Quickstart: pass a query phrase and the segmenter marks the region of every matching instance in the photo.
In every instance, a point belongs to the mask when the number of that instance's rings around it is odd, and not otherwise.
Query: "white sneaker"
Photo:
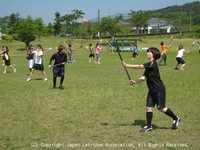
[[[6,73],[6,71],[2,72],[5,73]]]
[[[99,61],[98,64],[101,64]]]
[[[49,79],[45,78],[44,81],[47,81]]]
[[[25,81],[30,81],[32,79],[29,78]]]
[[[16,73],[16,69],[14,69],[14,73]]]

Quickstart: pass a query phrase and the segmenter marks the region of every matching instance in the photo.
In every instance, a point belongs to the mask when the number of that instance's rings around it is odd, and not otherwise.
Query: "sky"
[[[41,17],[46,25],[50,22],[53,23],[54,21],[56,11],[57,12],[59,12],[61,16],[65,15],[66,14],[72,14],[72,10],[76,9],[78,10],[82,10],[85,14],[83,18],[90,20],[98,17],[98,9],[99,11],[99,16],[101,17],[105,17],[114,15],[118,13],[124,14],[125,13],[130,13],[132,9],[133,11],[146,10],[155,10],[164,8],[170,6],[178,5],[179,6],[184,4],[194,2],[199,0],[1,0],[0,3],[1,7],[0,12],[0,17],[3,17],[11,15],[13,13],[19,13],[21,18],[25,18],[29,15],[34,19]]]

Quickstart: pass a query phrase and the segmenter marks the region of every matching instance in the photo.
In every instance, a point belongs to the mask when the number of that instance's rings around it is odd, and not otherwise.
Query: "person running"
[[[164,61],[164,65],[168,65],[166,64],[167,56],[168,55],[166,55],[169,48],[171,48],[171,44],[168,46],[162,41],[160,44],[162,48],[162,56],[160,61],[159,64],[160,66],[163,60]]]
[[[60,89],[64,89],[63,84],[64,79],[65,75],[65,65],[67,61],[67,56],[65,52],[65,47],[63,45],[59,45],[58,48],[58,52],[54,53],[51,57],[49,61],[49,65],[48,68],[51,68],[52,67],[51,64],[52,61],[55,60],[53,68],[53,89],[57,88],[56,87],[56,85],[57,77],[61,77],[60,80]]]
[[[13,69],[14,73],[16,73],[16,68],[11,65],[11,62],[10,57],[8,53],[9,52],[9,48],[7,46],[3,46],[3,51],[1,52],[2,54],[5,65],[4,66],[4,72],[2,73],[7,73],[7,68],[8,66]]]
[[[183,47],[183,45],[179,45],[178,53],[176,57],[177,65],[176,64],[175,70],[179,70],[178,66],[180,65],[178,64],[182,64],[181,68],[180,69],[180,70],[184,70],[184,66],[187,64],[185,62],[182,58],[184,53],[188,54],[190,51],[186,51]]]
[[[2,60],[2,66],[6,65],[5,64],[5,58],[1,52]],[[2,53],[4,50],[4,46],[2,46]]]
[[[36,47],[38,48],[31,53],[33,53],[35,57],[35,61],[30,73],[29,77],[28,77],[27,81],[30,81],[32,76],[34,72],[34,70],[38,70],[41,71],[44,77],[44,81],[47,81],[47,77],[45,71],[44,72],[43,60],[43,56],[42,58],[43,54],[43,49],[41,45],[39,43]]]
[[[180,118],[174,114],[172,110],[165,105],[166,101],[166,90],[165,86],[162,81],[160,75],[158,65],[156,61],[156,60],[160,58],[161,54],[159,50],[158,49],[154,47],[151,47],[147,49],[147,57],[149,60],[149,62],[145,63],[140,65],[126,64],[126,62],[122,61],[122,65],[128,68],[137,69],[145,69],[143,76],[136,80],[131,80],[128,82],[132,85],[146,80],[146,83],[149,90],[147,95],[146,104],[146,118],[147,124],[146,126],[142,128],[141,132],[145,132],[152,131],[152,124],[153,112],[153,108],[156,104],[157,105],[157,109],[161,112],[165,113],[165,114],[173,119],[173,121],[171,129],[177,129],[180,121]]]
[[[101,50],[100,43],[97,43],[96,46],[96,62],[95,63],[101,64],[100,61],[100,54]]]
[[[95,57],[93,49],[92,44],[89,44],[89,61],[90,63],[93,57],[94,60],[95,62]]]
[[[30,73],[32,69],[32,68],[34,64],[33,52],[32,54],[33,51],[31,45],[28,45],[27,48],[27,53],[26,58],[28,61],[28,66]]]

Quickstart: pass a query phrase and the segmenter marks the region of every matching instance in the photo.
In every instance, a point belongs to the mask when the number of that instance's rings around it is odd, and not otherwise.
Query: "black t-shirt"
[[[165,88],[165,87],[160,77],[160,75],[158,65],[156,61],[154,60],[152,61],[151,61],[147,63],[143,64],[145,68],[145,72],[143,74],[146,78],[146,82],[149,89],[149,92],[152,93],[162,90],[166,89]]]
[[[50,59],[49,64],[50,65],[53,59],[54,61],[55,59],[54,65],[57,65],[59,66],[56,67],[60,68],[58,67],[64,67],[64,65],[62,64],[63,65],[58,65],[59,64],[64,63],[62,62],[67,62],[67,57],[66,53],[59,54],[61,53],[58,52],[56,53],[54,53]]]

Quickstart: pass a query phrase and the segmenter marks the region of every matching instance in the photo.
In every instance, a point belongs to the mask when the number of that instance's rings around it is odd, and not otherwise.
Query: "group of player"
[[[171,43],[168,47],[164,42],[161,42],[160,44],[162,48],[162,52],[161,52],[155,47],[151,47],[147,49],[147,57],[149,61],[147,63],[141,64],[127,64],[127,63],[123,61],[121,62],[123,66],[128,68],[135,69],[145,69],[145,70],[142,76],[136,80],[129,79],[131,80],[129,80],[130,85],[132,85],[142,82],[146,80],[146,83],[149,90],[147,95],[146,102],[146,126],[145,126],[139,131],[144,132],[148,132],[153,130],[152,124],[153,114],[153,108],[156,104],[158,110],[168,116],[173,120],[171,128],[173,130],[178,129],[178,128],[181,118],[174,113],[171,109],[166,106],[166,89],[164,84],[160,76],[159,69],[158,65],[161,65],[162,61],[164,61],[164,65],[168,65],[166,63],[167,55],[166,57],[167,49],[171,48]],[[185,52],[187,54],[191,51],[186,51],[183,47],[183,45],[179,45],[178,49],[178,53],[176,57],[177,64],[175,68],[175,70],[184,70],[185,62],[182,58]],[[195,41],[198,45],[199,43],[199,54],[200,52],[200,42]],[[156,60],[160,59],[161,56],[161,60],[157,64]],[[178,68],[179,64],[182,64],[180,69]]]
[[[95,53],[92,45],[90,42],[89,47],[89,49],[86,45],[86,49],[90,50],[89,51],[89,61],[87,62],[91,62],[93,57],[95,63],[97,64],[101,64],[100,61],[100,54],[102,50],[102,46],[101,48],[100,43],[97,43],[95,47]],[[96,59],[95,57],[96,54]]]
[[[174,69],[176,70],[180,70],[183,71],[184,69],[184,65],[185,67],[186,63],[183,59],[184,53],[186,53],[186,57],[190,52],[190,50],[186,51],[183,46],[182,43],[180,46],[179,44],[178,51],[178,55],[177,53],[176,58],[177,64]],[[160,43],[162,52],[161,54],[161,58],[159,62],[160,67],[162,64],[163,61],[165,66],[166,65],[168,64],[166,64],[167,58],[167,51],[171,48],[172,44],[170,42],[170,45],[166,45],[163,41],[161,42]],[[132,59],[136,59],[138,56],[139,58],[137,45],[137,41],[136,39],[133,45],[132,43]],[[199,54],[200,52],[200,42],[197,41],[196,40],[192,46],[195,46],[193,45],[198,44],[199,50]],[[181,63],[181,65],[180,69],[177,67],[180,65]]]
[[[141,130],[141,132],[147,132],[153,130],[152,124],[153,114],[153,108],[156,104],[158,110],[173,119],[173,121],[171,129],[173,130],[178,128],[181,118],[176,115],[171,109],[166,106],[166,89],[164,84],[160,76],[159,67],[157,67],[161,64],[162,60],[166,66],[166,49],[171,47],[171,44],[167,47],[164,42],[161,42],[162,52],[161,52],[155,47],[151,47],[147,49],[147,56],[148,62],[143,64],[128,64],[122,60],[121,64],[125,67],[135,69],[145,69],[145,70],[142,76],[136,80],[129,79],[130,86],[144,81],[145,81],[149,90],[147,95],[146,102],[146,125]],[[63,85],[65,70],[65,64],[68,62],[67,55],[65,52],[65,47],[62,45],[58,45],[58,52],[54,53],[49,60],[48,68],[52,67],[51,63],[54,59],[53,72],[53,89],[56,88],[56,83],[57,77],[61,77],[60,80],[60,84],[59,88],[64,89]],[[43,58],[42,60],[43,51],[42,47],[39,43],[35,51],[31,46],[27,46],[27,55],[26,57],[29,63],[30,74],[27,81],[30,81],[33,74],[34,70],[40,70],[44,76],[44,81],[48,80],[47,79],[45,71],[44,73]],[[184,50],[182,44],[179,47],[178,53],[176,57],[177,63],[178,63],[175,69],[177,68],[179,64],[182,64],[181,69],[182,71],[185,63],[182,58],[184,52],[188,53],[190,52]],[[99,42],[96,45],[96,57],[95,62],[100,64],[100,54],[101,48]],[[94,59],[94,54],[92,44],[89,44],[90,48],[89,49],[89,62],[91,62],[92,56]],[[4,48],[7,49],[2,51],[2,55],[5,57],[9,56],[8,53],[8,49]],[[158,64],[157,61],[162,55],[162,58]],[[5,65],[10,65],[10,63],[5,61]],[[34,63],[31,59],[34,54]],[[13,66],[13,69],[16,73],[16,70]]]
[[[57,49],[58,49],[58,52],[54,53],[50,58],[48,68],[52,68],[51,64],[54,59],[53,72],[53,89],[57,88],[56,87],[57,77],[60,77],[60,83],[59,87],[60,89],[64,89],[63,82],[64,82],[65,72],[65,64],[67,63],[71,63],[72,52],[72,48],[70,44],[68,47],[68,51],[66,55],[65,50],[66,49],[63,45],[59,45]],[[36,47],[36,49],[33,49],[32,45],[28,45],[27,48],[27,53],[26,58],[28,61],[28,67],[30,71],[29,78],[28,76],[27,81],[30,81],[32,76],[33,76],[34,71],[37,70],[41,71],[44,77],[44,81],[48,81],[46,73],[44,70],[43,59],[43,49],[41,45],[39,43]],[[68,53],[68,58],[67,56]]]

